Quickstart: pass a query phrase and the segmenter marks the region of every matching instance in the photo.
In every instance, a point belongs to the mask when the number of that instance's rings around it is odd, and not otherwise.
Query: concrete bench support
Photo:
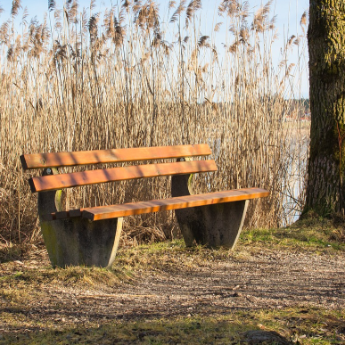
[[[111,266],[116,256],[122,229],[122,222],[123,218],[116,218],[92,222],[80,217],[60,219],[46,221],[42,219],[43,215],[64,210],[61,205],[62,189],[57,191],[38,192],[38,212],[43,236],[52,266],[64,267],[72,265],[79,265],[105,267]],[[50,175],[57,172],[57,169],[44,169],[43,175]]]
[[[197,244],[205,245],[209,247],[218,247],[223,246],[231,249],[235,246],[241,232],[249,200],[229,202],[175,210],[176,216],[187,247]],[[172,177],[172,196],[175,197],[194,194],[191,185],[192,175],[176,175]]]

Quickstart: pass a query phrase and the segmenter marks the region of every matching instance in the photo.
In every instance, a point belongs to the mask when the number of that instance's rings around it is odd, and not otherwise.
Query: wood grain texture
[[[246,200],[270,196],[269,195],[269,191],[258,188],[250,188],[246,189],[232,190],[218,192],[194,195],[190,195],[182,197],[169,198],[164,200],[156,200],[118,205],[87,208],[82,209],[82,217],[95,221],[105,219],[122,217],[147,213],[151,213],[166,210],[170,210],[209,205],[219,203],[223,203]]]
[[[20,157],[22,165],[24,169],[34,169],[52,167],[72,166],[105,163],[116,163],[133,161],[146,160],[164,159],[199,156],[206,156],[211,154],[211,150],[207,144],[196,144],[194,145],[188,145],[166,146],[159,147],[137,148],[118,149],[70,152],[31,154],[25,154]]]
[[[154,164],[114,168],[93,170],[89,171],[64,174],[35,177],[29,179],[29,182],[32,192],[36,192],[60,189],[93,184],[125,180],[143,178],[181,174],[188,174],[202,172],[217,171],[217,167],[214,160],[210,160],[204,161],[199,160],[195,161],[192,161]]]

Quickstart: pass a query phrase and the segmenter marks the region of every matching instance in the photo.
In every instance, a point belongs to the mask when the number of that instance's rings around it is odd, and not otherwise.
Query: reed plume
[[[288,183],[298,173],[305,175],[303,166],[307,152],[297,160],[297,153],[303,143],[301,136],[296,136],[285,121],[287,114],[300,114],[306,108],[287,98],[297,67],[288,62],[288,52],[296,46],[305,44],[305,36],[296,35],[287,42],[280,64],[274,65],[270,48],[275,35],[274,18],[270,19],[270,1],[249,18],[248,3],[235,0],[222,0],[217,10],[223,19],[214,26],[212,32],[201,32],[197,13],[201,13],[201,1],[170,1],[168,17],[163,19],[157,1],[124,1],[102,13],[94,13],[96,2],[92,0],[88,9],[79,9],[77,0],[67,0],[63,9],[58,9],[54,0],[48,0],[48,15],[41,24],[36,18],[27,20],[27,11],[23,10],[20,35],[14,30],[13,18],[21,13],[21,1],[13,0],[11,17],[0,24],[0,48],[3,56],[0,74],[0,241],[8,243],[19,241],[40,241],[36,209],[36,196],[30,193],[27,181],[32,172],[23,172],[18,157],[24,153],[71,151],[184,144],[208,143],[211,147],[219,169],[216,173],[206,174],[195,179],[195,192],[203,192],[255,186],[271,190],[271,198],[250,203],[246,225],[251,227],[278,226],[290,221],[295,208],[303,204],[303,195],[295,196]],[[64,199],[68,208],[92,206],[169,197],[170,179],[161,178],[85,187],[71,190]],[[173,212],[161,213],[125,219],[127,234],[141,233],[138,238],[164,238],[178,235]],[[224,45],[217,45],[216,36],[222,30],[229,32]],[[291,206],[287,204],[287,192],[299,200]],[[307,15],[301,17],[301,26],[305,26]],[[143,230],[152,235],[143,237]],[[292,139],[295,144],[293,150],[290,145]]]

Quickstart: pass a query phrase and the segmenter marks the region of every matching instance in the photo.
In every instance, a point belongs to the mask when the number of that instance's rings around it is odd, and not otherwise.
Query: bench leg
[[[187,247],[197,244],[205,245],[211,247],[218,247],[223,246],[231,249],[234,248],[241,232],[248,204],[248,200],[235,202],[215,204],[175,210],[176,216]],[[193,194],[190,184],[192,175],[177,175],[172,177],[172,197],[178,197]]]
[[[38,212],[43,236],[52,266],[64,267],[72,265],[78,265],[108,267],[112,265],[116,255],[122,229],[122,218],[103,220],[96,222],[90,222],[86,219],[79,217],[62,219],[58,219],[51,221],[44,221],[41,216],[45,214],[62,211],[61,199],[62,191],[38,192]]]

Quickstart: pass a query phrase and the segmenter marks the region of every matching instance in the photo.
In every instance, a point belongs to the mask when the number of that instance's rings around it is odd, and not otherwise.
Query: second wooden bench
[[[38,212],[43,236],[52,265],[63,267],[70,265],[109,266],[113,263],[117,251],[122,228],[123,217],[166,210],[174,210],[186,245],[201,244],[213,247],[224,246],[230,248],[234,247],[241,231],[249,199],[269,196],[269,192],[259,188],[253,188],[224,191],[194,195],[190,184],[191,174],[217,171],[215,160],[189,160],[193,157],[211,155],[210,147],[206,144],[160,147],[119,149],[76,152],[25,154],[20,157],[24,169],[44,169],[41,177],[33,177],[29,181],[32,192],[38,192]],[[171,191],[172,197],[164,199],[68,210],[63,210],[61,200],[62,196],[61,189],[92,184],[161,176],[172,175]],[[159,160],[161,159],[177,159],[177,162],[160,163],[102,169],[59,174],[57,168],[61,167],[107,163],[119,163],[137,161]]]

